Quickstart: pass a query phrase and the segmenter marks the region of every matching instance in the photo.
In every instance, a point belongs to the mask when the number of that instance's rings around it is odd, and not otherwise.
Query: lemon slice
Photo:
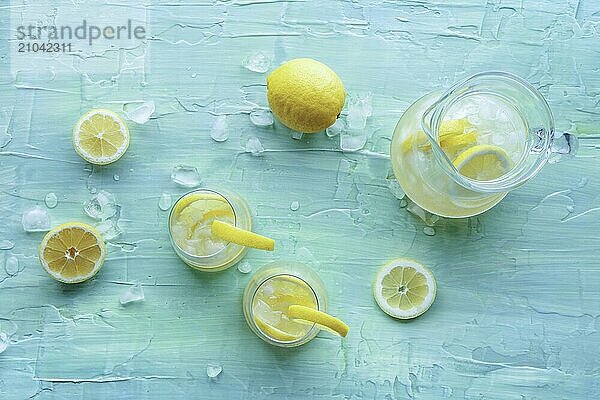
[[[447,153],[452,155],[459,149],[468,145],[476,144],[477,132],[464,132],[472,126],[467,118],[462,118],[453,120],[446,120],[441,123],[439,129],[439,141],[440,145]],[[406,153],[410,151],[415,143],[422,151],[431,151],[431,145],[427,136],[424,131],[417,131],[416,137],[410,136],[401,144],[402,151]]]
[[[257,326],[265,335],[278,341],[285,342],[291,342],[299,339],[299,337],[289,334],[269,324],[264,321],[259,317],[255,316],[254,320]]]
[[[502,148],[492,145],[476,145],[462,152],[452,163],[462,175],[475,180],[484,181],[496,179],[508,172],[512,168],[513,164],[512,160]]]
[[[76,151],[83,159],[93,164],[102,165],[109,164],[116,161],[123,156],[129,146],[130,138],[128,127],[123,119],[115,113],[109,110],[101,109],[94,109],[83,115],[76,124],[73,129],[73,144]]]
[[[339,319],[321,311],[308,307],[300,305],[290,305],[287,314],[291,319],[297,320],[301,320],[316,324],[321,328],[343,337],[347,335],[349,331],[349,326]]]
[[[211,226],[211,230],[212,234],[224,240],[245,246],[264,250],[273,251],[275,242],[274,240],[264,236],[238,228],[234,226],[218,220],[214,220]]]
[[[380,308],[390,316],[401,319],[409,319],[417,317],[427,311],[434,301],[436,294],[436,282],[430,270],[416,261],[408,259],[396,259],[382,267],[376,275],[373,290],[375,299]]]
[[[71,222],[60,225],[48,232],[42,240],[39,251],[39,259],[44,269],[56,280],[66,283],[75,283],[82,282],[92,277],[99,271],[106,256],[106,250],[104,242],[100,234],[92,227],[86,224],[75,222]]]

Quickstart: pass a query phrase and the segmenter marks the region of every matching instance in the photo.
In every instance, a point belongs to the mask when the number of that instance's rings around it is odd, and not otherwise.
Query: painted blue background
[[[11,241],[0,250],[0,330],[9,336],[9,346],[0,356],[0,399],[116,398],[343,399],[600,399],[600,136],[598,130],[600,91],[600,7],[595,0],[326,1],[226,0],[185,2],[59,2],[50,7],[15,1],[0,4],[0,241]],[[442,220],[436,224],[434,237],[423,234],[424,224],[405,210],[388,189],[389,145],[393,129],[402,112],[420,96],[482,70],[510,71],[529,80],[548,98],[559,128],[579,135],[581,147],[577,158],[546,166],[541,174],[484,215],[462,220]],[[238,192],[249,202],[257,231],[274,237],[279,245],[273,255],[251,249],[245,260],[256,270],[262,264],[281,257],[311,264],[327,284],[331,311],[352,326],[344,341],[323,333],[305,347],[289,350],[270,347],[252,334],[243,320],[240,295],[250,276],[233,269],[209,276],[186,267],[171,251],[166,230],[167,214],[156,205],[163,191],[175,197],[186,190],[171,183],[171,170],[177,163],[197,166],[207,187],[222,186]],[[243,59],[259,49],[279,63],[295,57],[311,57],[327,63],[340,75],[349,94],[373,93],[374,112],[366,127],[369,139],[363,151],[341,153],[338,139],[318,134],[294,141],[286,127],[260,128],[251,125],[248,114],[257,105],[266,107],[265,76],[242,68]],[[108,245],[108,258],[98,276],[83,285],[65,286],[52,281],[40,267],[36,251],[43,234],[22,232],[21,213],[54,191],[59,206],[48,210],[54,225],[71,220],[89,221],[81,205],[100,189],[114,193],[122,207],[123,235]],[[147,27],[148,40],[96,48],[96,53],[52,55],[47,62],[34,61],[14,51],[14,23],[30,16],[63,24],[69,14],[92,21],[133,20]],[[145,125],[130,124],[132,144],[123,159],[109,167],[91,167],[74,154],[70,129],[82,113],[97,106],[117,110],[137,100],[155,100],[158,109]],[[430,266],[439,282],[436,302],[425,315],[411,322],[396,321],[379,310],[371,295],[371,282],[378,267],[395,257],[412,257]],[[230,138],[218,144],[210,139],[210,127],[218,115],[228,114]],[[122,307],[118,296],[135,282],[142,282],[146,301]],[[243,151],[250,136],[258,136],[267,150],[260,158]],[[206,377],[207,364],[220,364],[224,370],[215,380]],[[18,269],[4,265],[10,256],[18,257]],[[86,43],[74,40],[75,51],[86,50]],[[294,200],[300,202],[297,212],[289,208]]]

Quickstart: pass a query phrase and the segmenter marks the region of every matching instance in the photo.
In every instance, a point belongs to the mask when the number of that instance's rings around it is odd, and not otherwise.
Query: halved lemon
[[[373,287],[374,298],[381,309],[390,316],[400,319],[409,319],[417,317],[427,311],[434,301],[436,294],[436,282],[432,273],[427,267],[411,259],[395,259],[381,268],[376,275]]]
[[[211,226],[211,233],[216,236],[224,240],[245,246],[263,250],[273,251],[275,243],[273,239],[245,230],[236,227],[230,224],[218,220],[214,220]]]
[[[453,164],[462,175],[474,180],[485,181],[496,179],[508,172],[513,167],[513,162],[507,153],[500,147],[493,145],[477,145],[467,149],[457,156]]]
[[[73,128],[73,144],[76,151],[83,159],[93,164],[102,165],[109,164],[116,161],[123,156],[129,146],[130,138],[128,127],[124,120],[118,115],[110,110],[102,109],[93,109],[82,116]]]
[[[66,283],[75,283],[82,282],[92,277],[99,271],[106,256],[106,248],[100,233],[85,223],[71,222],[60,225],[48,232],[42,240],[39,251],[39,259],[44,269],[56,280]]]
[[[313,308],[308,307],[301,305],[290,305],[287,314],[291,319],[304,321],[315,324],[320,328],[340,336],[345,337],[349,331],[349,326],[339,319],[326,313]]]

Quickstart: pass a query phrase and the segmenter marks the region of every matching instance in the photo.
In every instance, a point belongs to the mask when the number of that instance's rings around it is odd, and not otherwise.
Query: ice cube
[[[0,332],[0,353],[3,353],[7,348],[9,344],[9,338],[7,334],[3,332]]]
[[[273,115],[270,110],[262,109],[256,109],[251,112],[249,116],[250,120],[254,125],[262,127],[269,126],[273,125],[274,121]]]
[[[12,276],[16,275],[19,271],[19,261],[17,257],[13,255],[11,255],[6,258],[4,268],[8,276]]]
[[[261,51],[258,51],[249,56],[245,58],[243,62],[243,66],[247,69],[254,72],[260,73],[264,73],[270,68],[271,64],[271,58],[266,55]]]
[[[238,271],[244,274],[251,272],[252,268],[251,264],[247,261],[245,261],[240,263],[239,263],[237,267]]]
[[[216,378],[222,371],[223,370],[222,366],[215,364],[208,364],[206,370],[207,376],[210,378]]]
[[[140,103],[134,103],[126,104],[124,107],[125,112],[128,119],[138,124],[145,124],[150,118],[155,111],[155,105],[154,101],[148,101]]]
[[[368,117],[372,116],[372,93],[368,93],[363,95],[355,95],[351,96],[348,102],[347,115],[346,122],[349,129],[363,129],[365,128]]]
[[[298,201],[292,201],[292,203],[290,205],[290,210],[295,211],[297,211],[299,209],[300,205]]]
[[[362,149],[365,145],[367,141],[367,134],[363,131],[361,132],[345,133],[340,136],[340,149],[345,152],[354,152]]]
[[[292,139],[299,140],[301,140],[303,138],[304,134],[301,132],[296,131],[292,131]]]
[[[247,142],[246,144],[245,151],[252,154],[254,156],[261,156],[264,151],[264,148],[259,138],[255,137],[250,137]]]
[[[227,140],[229,136],[227,117],[226,115],[219,115],[215,121],[212,127],[211,133],[211,137],[214,141],[218,142],[222,142]]]
[[[574,156],[577,152],[578,148],[578,142],[577,137],[571,134],[567,133],[558,132],[554,131],[553,137],[550,148],[551,156],[549,159],[549,163],[555,163],[560,161],[565,158],[570,158]]]
[[[398,182],[395,178],[391,178],[393,179],[388,179],[388,186],[391,192],[397,199],[402,200],[405,196],[405,194],[403,190]]]
[[[84,203],[84,210],[86,214],[95,219],[104,220],[113,217],[117,214],[119,207],[116,203],[116,200],[113,194],[107,191],[102,190],[89,200],[90,201]]]
[[[58,203],[58,200],[56,194],[52,192],[46,194],[45,199],[46,200],[44,200],[47,207],[51,209],[56,207]]]
[[[50,230],[50,218],[46,210],[38,206],[28,209],[23,213],[22,218],[22,225],[23,229],[27,232],[41,232]]]
[[[120,236],[123,232],[118,223],[118,219],[111,219],[113,218],[101,221],[94,225],[94,226],[106,241],[110,241]]]
[[[144,294],[143,289],[140,283],[136,283],[123,292],[120,296],[119,300],[121,305],[125,305],[130,303],[143,301],[145,297]]]
[[[198,187],[201,183],[201,179],[199,174],[196,168],[192,166],[182,165],[178,165],[173,168],[171,175],[172,181],[178,185],[190,188]]]
[[[159,198],[158,202],[158,206],[160,210],[164,211],[168,210],[171,206],[172,202],[172,198],[170,194],[166,192],[163,192]]]
[[[334,137],[345,131],[346,127],[346,124],[343,119],[339,118],[334,122],[334,124],[327,128],[326,129],[326,135],[329,137]]]

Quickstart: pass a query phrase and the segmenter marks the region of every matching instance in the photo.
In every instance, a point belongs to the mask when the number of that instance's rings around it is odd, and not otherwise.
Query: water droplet
[[[423,233],[426,235],[430,236],[434,236],[435,234],[436,233],[434,228],[429,226],[427,226],[423,228]]]
[[[141,283],[137,283],[130,287],[122,293],[119,299],[121,305],[125,305],[130,303],[143,301],[145,298],[143,289]]]
[[[214,141],[218,142],[222,142],[227,140],[229,136],[227,119],[227,115],[219,115],[215,121],[212,127],[211,133],[211,137]]]
[[[115,181],[119,181],[120,180],[120,176],[117,174],[115,174],[114,173],[113,178]]]
[[[242,65],[247,69],[254,72],[260,73],[264,73],[270,68],[271,64],[271,58],[266,55],[261,51],[258,51],[247,57],[243,61]]]
[[[19,261],[17,257],[13,255],[6,257],[4,269],[9,276],[13,276],[17,274],[19,271]]]
[[[293,201],[290,205],[290,210],[295,211],[297,211],[299,209],[300,205],[298,201]]]
[[[45,196],[45,200],[44,200],[47,207],[51,209],[56,207],[58,203],[58,200],[56,194],[52,192],[50,192]]]
[[[23,229],[27,232],[41,232],[50,230],[51,223],[50,222],[50,218],[46,210],[38,206],[36,206],[25,211],[22,216],[22,225]]]
[[[0,240],[0,250],[9,250],[15,247],[15,243],[9,240],[3,239],[5,240]]]
[[[215,364],[208,364],[206,370],[207,376],[210,378],[216,378],[222,371],[223,370],[222,366]]]
[[[252,154],[254,156],[261,156],[264,151],[264,148],[260,140],[256,137],[250,137],[247,142],[246,144],[245,151]]]
[[[273,115],[270,110],[262,109],[256,109],[251,112],[249,116],[250,120],[254,125],[262,127],[269,126],[273,125],[274,121]]]
[[[3,353],[7,348],[9,344],[9,339],[7,334],[3,332],[0,332],[0,353]]]
[[[163,192],[160,197],[158,203],[158,207],[163,211],[164,211],[168,210],[171,206],[172,202],[172,198],[170,194],[166,192]]]
[[[200,186],[201,180],[200,176],[196,168],[192,166],[182,165],[178,165],[173,168],[171,175],[172,181],[181,186],[191,188]]]
[[[246,261],[242,261],[244,262],[239,263],[237,267],[238,271],[244,274],[251,272],[252,268],[251,264],[248,262]]]

